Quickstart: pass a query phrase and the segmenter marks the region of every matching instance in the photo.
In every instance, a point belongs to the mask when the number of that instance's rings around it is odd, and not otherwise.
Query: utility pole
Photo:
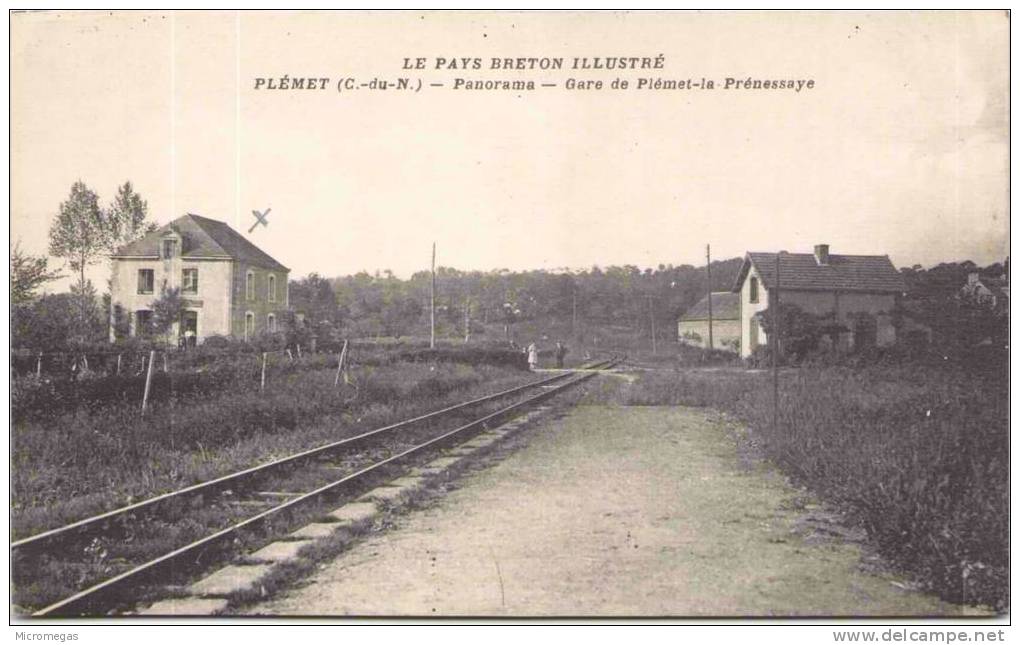
[[[656,355],[656,338],[655,321],[653,300],[653,296],[648,296],[649,311],[651,331],[651,342],[653,355]]]
[[[432,249],[431,276],[430,303],[430,348],[435,349],[435,303],[436,281],[436,269],[435,265],[436,259],[436,244],[434,241]]]
[[[710,245],[706,245],[706,261],[707,283],[708,311],[708,349],[714,349],[713,326],[712,291],[711,270]]]
[[[576,337],[577,333],[577,294],[576,285],[574,285],[572,296],[572,336]]]
[[[465,329],[464,342],[468,344],[470,337],[470,311],[471,301],[469,296],[465,296],[464,313],[464,325]]]
[[[779,406],[778,385],[778,356],[780,349],[780,319],[779,310],[780,288],[780,258],[785,252],[781,251],[776,254],[775,267],[775,278],[774,298],[769,297],[769,307],[772,311],[773,334],[770,340],[772,358],[773,378],[773,432],[778,434],[778,410]]]

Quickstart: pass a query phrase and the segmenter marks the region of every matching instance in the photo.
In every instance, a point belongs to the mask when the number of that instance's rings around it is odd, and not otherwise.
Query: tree
[[[87,303],[84,299],[86,288],[85,272],[87,267],[98,262],[101,256],[109,247],[109,232],[99,202],[97,194],[91,190],[80,180],[72,186],[68,200],[61,203],[58,214],[49,231],[49,251],[51,255],[64,259],[73,271],[78,273],[79,305],[78,320],[80,337],[84,339],[87,317]]]
[[[90,282],[86,282],[83,299],[75,284],[70,293],[44,295],[27,304],[13,309],[11,320],[12,347],[41,351],[64,351],[78,347],[83,343],[101,343],[106,335],[106,322],[95,296],[95,289]],[[80,306],[83,301],[87,303],[85,324],[83,328],[79,322]]]
[[[341,314],[331,282],[312,272],[305,278],[291,281],[289,295],[294,310],[303,312],[307,321],[312,324],[318,324],[325,321],[337,325],[341,320]]]
[[[147,204],[134,190],[129,181],[120,186],[116,197],[106,211],[100,208],[98,195],[82,182],[78,181],[73,184],[68,199],[60,204],[59,211],[49,231],[49,251],[51,255],[63,259],[78,276],[77,288],[82,297],[79,303],[78,322],[82,340],[87,332],[87,316],[88,302],[84,299],[86,291],[86,269],[101,260],[102,256],[115,250],[119,246],[155,229],[155,224],[147,222]]]
[[[105,213],[105,224],[107,231],[107,244],[110,251],[115,251],[117,247],[130,242],[156,229],[156,223],[147,222],[148,207],[147,203],[139,194],[135,192],[130,181],[126,181],[118,190],[117,194]]]
[[[152,303],[152,313],[149,332],[153,335],[167,337],[171,331],[173,324],[179,321],[186,305],[180,294],[180,288],[163,289],[160,297]]]
[[[36,289],[47,282],[63,277],[57,272],[48,270],[48,259],[44,257],[36,257],[25,254],[20,247],[20,242],[17,242],[11,250],[10,268],[11,272],[11,304],[16,307],[27,303],[34,298]]]
[[[801,361],[818,349],[822,338],[827,335],[835,342],[841,334],[850,331],[835,320],[834,314],[824,315],[816,315],[805,311],[795,305],[782,303],[778,307],[780,315],[780,324],[781,358]],[[761,327],[770,338],[772,334],[774,323],[774,309],[770,307],[762,313]]]

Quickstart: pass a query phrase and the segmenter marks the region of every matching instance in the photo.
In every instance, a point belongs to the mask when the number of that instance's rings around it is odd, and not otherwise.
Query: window
[[[758,280],[755,276],[750,278],[749,297],[749,303],[759,303],[758,284]]]
[[[254,313],[249,311],[245,315],[245,323],[244,336],[246,341],[251,339],[254,337],[255,329],[255,317]]]
[[[248,271],[246,275],[246,300],[255,300],[255,277],[254,272]]]
[[[277,332],[276,318],[274,314],[270,313],[267,317],[267,327],[269,332]]]
[[[167,239],[162,241],[163,251],[163,259],[170,259],[174,257],[175,253],[175,245],[176,241],[172,239]]]
[[[138,281],[137,290],[139,294],[152,294],[154,291],[154,269],[140,269],[138,272]]]
[[[181,288],[182,293],[197,294],[198,292],[198,269],[192,268],[188,269],[183,269],[182,274]]]
[[[268,278],[268,302],[276,302],[276,280],[275,275],[270,274]]]
[[[135,312],[135,335],[143,337],[150,335],[152,319],[152,310],[139,310]]]

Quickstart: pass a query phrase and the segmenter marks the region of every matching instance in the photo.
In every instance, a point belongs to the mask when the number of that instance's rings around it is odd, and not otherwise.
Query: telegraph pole
[[[710,245],[706,245],[706,262],[707,284],[708,312],[708,349],[714,349],[713,326],[712,291],[710,249]]]
[[[572,336],[576,337],[577,333],[577,295],[576,284],[573,289],[572,298]]]
[[[785,252],[781,251],[776,254],[775,267],[775,278],[774,299],[770,297],[769,307],[772,311],[773,335],[770,343],[772,350],[773,386],[773,432],[778,434],[778,411],[779,407],[778,370],[778,356],[780,349],[780,319],[779,310],[780,288],[780,258]]]
[[[430,348],[435,349],[435,303],[436,281],[436,269],[435,265],[436,257],[436,244],[434,241],[432,249],[431,276],[430,303]]]
[[[651,330],[651,338],[652,352],[654,356],[656,353],[655,322],[653,300],[653,296],[648,296],[649,314],[650,318]]]

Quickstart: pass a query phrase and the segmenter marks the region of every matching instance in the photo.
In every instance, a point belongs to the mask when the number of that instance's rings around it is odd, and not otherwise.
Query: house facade
[[[997,277],[982,276],[976,271],[968,274],[967,282],[960,290],[960,298],[994,311],[1001,312],[1009,311],[1009,285],[1007,276]]]
[[[897,341],[893,315],[906,288],[902,277],[887,256],[841,255],[830,254],[828,244],[815,245],[814,253],[784,253],[780,255],[778,279],[780,303],[796,306],[808,313],[820,316],[831,316],[834,324],[846,330],[836,341],[839,348],[844,349],[870,345],[887,346]],[[750,356],[758,346],[767,345],[768,340],[762,325],[763,312],[768,308],[777,284],[776,253],[748,252],[732,291],[739,295],[740,318],[741,356]]]
[[[711,292],[711,310],[712,342],[713,348],[738,351],[741,334],[740,303],[739,294],[730,292]],[[709,344],[709,296],[706,295],[679,318],[678,325],[678,342],[707,348]]]
[[[289,303],[288,286],[289,270],[224,223],[189,213],[124,247],[111,256],[111,341],[115,338],[118,321],[126,321],[128,333],[133,336],[142,334],[151,320],[153,303],[167,290],[179,289],[185,305],[180,320],[173,322],[172,335],[192,344],[213,335],[250,339],[260,333],[279,331]]]

